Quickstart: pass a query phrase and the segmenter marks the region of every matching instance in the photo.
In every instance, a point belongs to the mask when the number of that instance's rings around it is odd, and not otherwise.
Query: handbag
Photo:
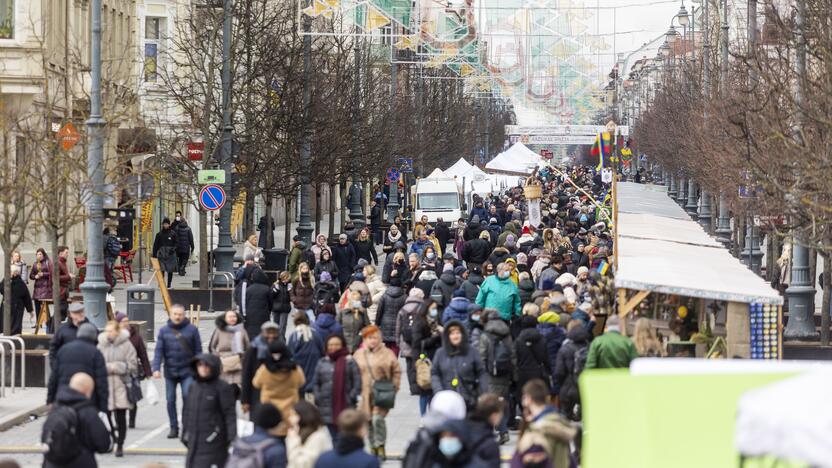
[[[415,365],[416,375],[416,383],[419,388],[423,390],[429,390],[432,388],[431,377],[431,373],[432,363],[427,357],[420,357],[420,359],[416,361]]]
[[[391,380],[375,380],[372,371],[369,360],[368,351],[365,351],[365,358],[367,365],[368,372],[371,382],[371,392],[372,406],[387,410],[392,409],[395,403],[396,389]]]
[[[143,397],[140,381],[137,376],[125,376],[124,379],[124,383],[126,390],[128,400],[131,404],[135,404],[140,401]]]
[[[236,353],[220,357],[223,372],[234,372],[242,370],[242,361],[240,355]]]

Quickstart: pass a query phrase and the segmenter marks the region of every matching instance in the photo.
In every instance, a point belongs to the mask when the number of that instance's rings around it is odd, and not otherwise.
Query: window
[[[417,209],[424,210],[436,210],[459,209],[459,196],[455,193],[432,193],[428,194],[418,194],[418,204]]]
[[[0,0],[0,39],[12,39],[14,36],[14,0]]]
[[[144,63],[144,80],[147,82],[156,82],[158,77],[159,64],[159,56],[161,52],[163,35],[162,33],[165,23],[164,18],[156,17],[145,17]]]

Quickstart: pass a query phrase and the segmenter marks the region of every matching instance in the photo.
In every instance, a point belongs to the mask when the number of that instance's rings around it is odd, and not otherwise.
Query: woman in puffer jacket
[[[382,339],[385,345],[397,356],[399,355],[399,347],[396,335],[396,325],[399,312],[405,304],[407,296],[399,278],[393,277],[390,284],[378,302],[374,323],[382,330]]]
[[[457,321],[452,321],[444,325],[442,345],[434,356],[431,371],[433,393],[443,390],[451,390],[460,393],[469,409],[473,409],[479,396],[488,392],[488,376],[478,351],[471,348],[464,324]]]
[[[318,362],[312,381],[312,390],[315,396],[315,401],[324,422],[330,429],[330,433],[334,436],[337,432],[335,424],[340,413],[347,408],[355,408],[361,391],[361,376],[359,368],[353,357],[349,352],[346,341],[342,335],[332,335],[326,341],[325,349],[326,355]]]

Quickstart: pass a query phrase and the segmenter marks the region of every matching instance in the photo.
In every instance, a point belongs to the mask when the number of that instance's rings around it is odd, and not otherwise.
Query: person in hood
[[[376,267],[372,265],[367,265],[363,267],[364,282],[369,292],[368,303],[368,317],[373,321],[375,321],[379,304],[387,289],[387,286],[376,272]]]
[[[258,268],[252,271],[251,277],[251,281],[247,286],[245,290],[245,297],[241,306],[241,310],[245,318],[245,326],[246,332],[250,335],[256,335],[260,329],[261,325],[270,320],[273,306],[273,296],[271,284],[265,272]]]
[[[339,436],[335,443],[334,449],[323,453],[315,463],[314,468],[380,468],[379,458],[367,453],[364,449],[364,440],[368,435],[367,417],[364,413],[354,410],[345,410],[338,418],[338,428]]]
[[[546,311],[537,318],[537,330],[543,338],[546,347],[547,357],[551,370],[556,370],[557,356],[562,345],[566,338],[566,332],[560,325],[560,315],[551,311]],[[554,375],[550,373],[551,378],[549,378],[551,394],[557,397],[560,389],[556,379],[554,379]]]
[[[428,313],[423,304],[425,303],[424,294],[421,289],[413,288],[406,298],[405,302],[396,314],[395,334],[400,355],[404,357],[406,362],[406,373],[409,385],[410,395],[420,395],[420,410],[423,415],[430,396],[430,391],[421,388],[417,385],[415,363],[424,354],[428,357],[433,355],[432,349],[424,350],[424,344],[419,338],[430,336],[430,330],[423,330],[419,327],[428,327],[427,319],[420,315]]]
[[[313,307],[313,303],[315,282],[313,274],[308,264],[302,262],[298,269],[298,275],[291,284],[290,297],[292,304],[296,309],[304,311],[310,311]]]
[[[176,250],[178,244],[176,233],[170,228],[170,219],[164,218],[162,222],[162,227],[155,237],[152,249],[152,257],[158,259],[162,271],[167,273],[167,287],[171,288],[173,273],[178,270],[178,262]]]
[[[515,240],[517,239],[518,235],[518,228],[514,221],[508,221],[504,226],[503,230],[498,239],[496,245],[498,247],[504,246],[509,235],[513,235]]]
[[[500,224],[497,218],[492,216],[489,221],[487,228],[490,235],[491,243],[492,248],[496,247],[497,241],[501,234],[503,229],[502,224]]]
[[[429,264],[423,263],[418,266],[415,272],[411,273],[411,277],[412,287],[418,288],[422,290],[425,297],[429,297],[434,283],[437,281],[438,277],[435,270],[435,266]]]
[[[314,256],[316,266],[321,260],[321,255],[324,250],[330,250],[327,241],[327,236],[323,234],[318,234],[316,237],[315,244],[311,246],[309,250],[311,251]]]
[[[387,233],[384,237],[383,243],[382,250],[385,255],[388,255],[396,249],[396,244],[400,242],[403,244],[406,244],[407,240],[403,233],[401,232],[396,224],[391,224],[389,229]]]
[[[514,369],[516,369],[517,361],[516,351],[508,323],[501,319],[499,313],[493,309],[484,314],[484,327],[479,342],[479,352],[489,377],[488,391],[506,401],[510,401],[512,383],[516,380]],[[508,420],[512,415],[513,411],[505,411],[505,417],[495,424],[499,435],[500,444],[508,443]]]
[[[488,219],[489,217],[488,211],[484,208],[484,204],[482,200],[477,200],[474,205],[469,214],[469,219],[474,219],[472,218],[477,217],[477,224],[481,220]]]
[[[519,316],[521,312],[521,302],[518,289],[514,282],[510,280],[511,268],[503,262],[497,266],[497,275],[493,275],[487,278],[483,283],[476,299],[476,303],[485,309],[494,309],[498,310],[502,319],[509,322],[515,317]]]
[[[99,407],[91,399],[96,389],[94,381],[90,375],[83,372],[76,372],[71,378],[66,386],[61,387],[57,394],[55,406],[71,407],[77,416],[77,452],[74,457],[70,458],[73,454],[48,452],[44,454],[43,468],[94,468],[98,467],[94,453],[108,453],[111,449],[113,440],[106,425],[99,416]],[[50,416],[47,416],[47,425]]]
[[[277,323],[270,321],[262,324],[260,333],[251,341],[250,345],[243,358],[242,383],[240,397],[243,412],[248,414],[253,419],[255,412],[250,410],[258,408],[260,402],[260,391],[252,386],[252,381],[257,370],[265,361],[268,351],[269,345],[280,337],[280,329]]]
[[[588,352],[590,334],[580,320],[570,320],[567,329],[567,336],[557,354],[554,376],[554,381],[559,389],[559,398],[561,411],[569,420],[580,421],[580,395],[578,385],[578,379],[582,369],[576,369],[576,353],[586,356]]]
[[[458,288],[453,291],[453,297],[443,311],[441,317],[441,323],[445,324],[453,320],[458,321],[466,325],[466,331],[470,332],[469,319],[469,308],[471,303],[465,295],[464,289]]]
[[[260,390],[260,403],[270,403],[278,408],[284,421],[276,431],[277,436],[285,436],[288,432],[288,426],[287,422],[293,411],[293,405],[299,400],[301,388],[306,384],[304,373],[300,367],[293,361],[291,352],[283,340],[275,340],[270,343],[264,361],[257,370],[252,381],[253,387]]]
[[[467,240],[463,246],[462,253],[461,255],[469,269],[475,267],[481,267],[482,264],[487,261],[492,250],[490,242],[490,236],[488,232],[484,231],[475,238],[470,240]]]
[[[320,260],[315,264],[314,271],[314,276],[317,281],[321,281],[321,275],[325,272],[329,274],[331,278],[339,278],[339,272],[338,267],[332,257],[332,253],[328,248],[324,248],[320,254]]]
[[[294,362],[300,366],[305,376],[311,376],[301,389],[301,393],[312,392],[312,384],[311,377],[314,375],[315,369],[324,353],[324,347],[323,340],[317,332],[310,326],[308,316],[302,312],[295,312],[293,316],[294,329],[288,341],[288,348]]]
[[[477,351],[470,347],[465,327],[461,322],[451,321],[444,326],[441,348],[435,354],[431,369],[432,385],[433,391],[450,390],[460,393],[469,408],[473,408],[479,396],[487,392],[488,388],[488,375]]]
[[[175,229],[176,239],[176,253],[178,260],[178,270],[180,277],[185,275],[188,261],[195,248],[192,230],[185,219],[182,219],[177,225]]]
[[[361,343],[361,331],[367,326],[371,324],[367,315],[361,299],[361,294],[357,292],[349,292],[347,298],[347,307],[341,310],[337,315],[337,319],[342,328],[349,349],[352,353],[357,349]]]
[[[393,277],[391,281],[390,285],[381,297],[377,306],[376,313],[373,323],[381,329],[383,343],[398,356],[400,349],[396,333],[397,329],[398,316],[406,302],[407,296],[399,278]]]
[[[339,234],[339,241],[333,248],[333,257],[338,269],[338,281],[341,290],[345,290],[350,279],[351,274],[358,260],[354,246],[349,241],[348,235],[345,233]]]
[[[292,237],[292,247],[288,258],[287,267],[288,270],[293,277],[297,276],[299,264],[303,261],[303,253],[306,247],[306,246],[298,234]]]
[[[104,358],[107,371],[107,380],[109,392],[107,407],[107,412],[111,427],[117,428],[114,432],[113,437],[116,444],[115,457],[123,457],[123,447],[127,430],[127,411],[132,405],[128,395],[128,391],[126,382],[130,382],[130,378],[138,372],[138,361],[135,350],[129,339],[129,332],[122,329],[120,324],[114,320],[106,324],[105,331],[98,336],[98,348]],[[114,418],[115,425],[111,424]]]
[[[519,285],[519,275],[516,266],[516,259],[512,257],[508,257],[505,262],[509,269],[509,277],[515,285]]]
[[[532,297],[535,292],[535,287],[534,283],[531,279],[529,273],[523,272],[518,275],[519,280],[518,287],[518,291],[520,296],[521,302],[523,306],[528,303],[532,302]]]
[[[547,354],[546,343],[543,337],[537,329],[537,319],[532,316],[523,316],[520,320],[520,331],[515,340],[515,345],[517,360],[517,389],[521,388],[528,382],[535,379],[539,379],[549,383],[552,372],[552,366]]]
[[[376,381],[391,381],[397,394],[400,387],[401,372],[397,356],[384,345],[381,334],[381,330],[375,325],[370,325],[362,330],[361,335],[364,345],[352,355],[359,367],[361,375],[361,398],[359,409],[366,415],[371,417],[370,429],[368,438],[374,455],[382,459],[386,458],[386,450],[387,428],[385,418],[390,409],[377,406],[373,400],[373,386]],[[340,416],[344,418],[344,413]]]
[[[192,382],[192,359],[202,350],[202,346],[198,329],[185,317],[185,310],[182,305],[176,304],[171,306],[168,323],[161,327],[157,335],[155,352],[152,364],[153,378],[158,379],[162,378],[161,369],[163,365],[166,388],[167,409],[170,426],[168,438],[177,438],[179,434],[179,429],[176,406],[176,389],[178,385],[181,389],[183,401],[187,398],[189,388]]]
[[[77,338],[68,344],[63,346],[57,353],[54,365],[47,386],[47,404],[53,404],[57,397],[58,392],[70,382],[73,375],[80,372],[95,378],[95,393],[90,399],[101,412],[108,412],[109,389],[106,363],[102,354],[96,347],[98,331],[91,323],[83,323],[78,327]]]
[[[11,335],[19,335],[22,331],[23,315],[26,310],[31,316],[33,313],[32,299],[28,289],[21,276],[21,271],[19,265],[12,265],[11,270],[11,296],[8,300],[4,297],[2,305],[0,308],[0,330],[2,330],[5,307],[10,307],[11,327]],[[4,294],[5,288],[0,286],[0,294]],[[1,284],[6,284],[4,279]]]
[[[336,319],[335,304],[325,304],[319,311],[314,324],[312,326],[313,328],[323,340],[327,340],[330,335],[343,335],[343,329]]]
[[[424,415],[423,420],[424,424],[417,432],[415,436],[408,446],[402,464],[402,468],[420,468],[428,466],[436,466],[437,457],[441,455],[438,449],[437,438],[449,422],[464,422],[467,412],[465,401],[457,392],[447,390],[437,392],[430,403],[430,407]]]
[[[183,404],[183,428],[181,440],[187,448],[186,468],[198,468],[216,466],[224,466],[229,454],[229,447],[236,437],[237,433],[236,404],[236,392],[231,385],[219,378],[222,371],[222,365],[218,357],[207,353],[201,353],[192,360],[191,367],[194,377],[194,381]]]
[[[326,354],[319,362],[313,374],[312,387],[316,403],[323,421],[328,427],[333,438],[337,433],[336,421],[344,410],[355,408],[361,393],[361,375],[358,365],[348,349],[344,337],[339,335],[333,335],[326,339],[325,349]]]
[[[236,311],[230,310],[217,317],[215,321],[216,327],[209,342],[208,352],[218,357],[222,363],[222,371],[220,378],[229,383],[240,387],[242,379],[242,359],[249,346],[249,337],[242,322],[242,318]]]
[[[378,263],[378,258],[375,245],[371,237],[368,229],[364,228],[359,233],[353,244],[356,254],[357,259],[364,259],[370,264],[374,265]]]
[[[339,296],[338,285],[333,281],[333,277],[327,272],[322,272],[318,282],[315,285],[313,289],[313,297],[312,310],[318,313],[325,304],[337,304]]]
[[[465,292],[465,296],[471,303],[475,302],[481,286],[484,280],[482,273],[482,269],[478,266],[474,265],[475,266],[469,266],[468,271],[469,271],[467,279],[462,283],[461,287]]]
[[[444,270],[438,280],[433,283],[430,292],[430,296],[437,304],[440,316],[442,316],[445,308],[449,305],[453,297],[453,292],[460,287],[461,283],[454,273],[452,265],[446,265]]]

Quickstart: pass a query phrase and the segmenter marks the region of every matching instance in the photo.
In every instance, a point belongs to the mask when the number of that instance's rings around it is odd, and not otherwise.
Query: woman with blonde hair
[[[138,384],[138,380],[133,381],[132,377],[138,375],[138,363],[136,351],[131,342],[129,332],[116,321],[110,321],[106,324],[105,331],[98,336],[98,348],[103,356],[106,364],[108,386],[109,390],[108,399],[108,419],[115,415],[115,425],[111,424],[116,430],[113,438],[116,444],[115,457],[123,457],[123,445],[125,440],[127,428],[127,411],[136,403],[130,401],[128,385],[135,383]]]
[[[641,318],[636,321],[633,339],[638,355],[642,357],[666,357],[666,352],[662,344],[659,340],[656,332],[647,318]]]
[[[251,234],[244,243],[243,258],[249,255],[253,256],[255,262],[259,262],[259,260],[262,254],[262,250],[258,246],[257,234]]]
[[[307,311],[311,311],[313,303],[314,289],[315,282],[314,277],[309,266],[306,262],[301,262],[298,267],[298,274],[292,283],[290,293],[290,298],[293,306],[298,310],[303,311],[308,314]]]

